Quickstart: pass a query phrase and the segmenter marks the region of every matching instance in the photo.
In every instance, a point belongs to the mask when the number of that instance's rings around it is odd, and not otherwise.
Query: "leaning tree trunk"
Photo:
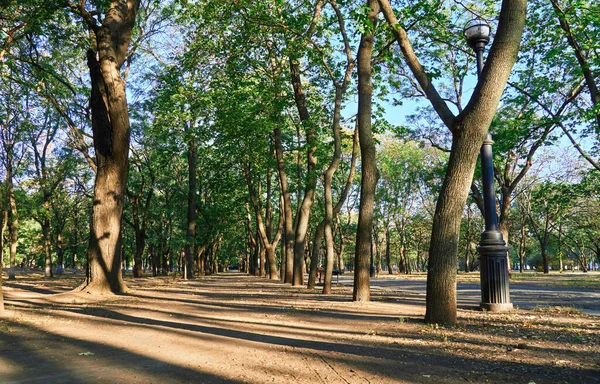
[[[97,159],[97,170],[94,188],[94,200],[88,250],[88,275],[83,289],[87,291],[120,293],[126,291],[121,272],[122,226],[123,205],[128,173],[128,160],[130,137],[130,126],[125,81],[121,76],[121,68],[126,59],[139,3],[139,1],[112,1],[100,26],[83,10],[80,11],[94,33],[97,52],[89,48],[87,57],[92,89],[90,103],[92,114],[92,126],[95,152]]]
[[[433,223],[429,255],[425,320],[431,323],[452,324],[456,323],[456,271],[460,222],[472,179],[478,152],[491,123],[512,68],[516,60],[523,31],[526,11],[527,0],[503,0],[499,18],[498,28],[484,68],[470,100],[466,107],[455,116],[436,89],[414,51],[406,32],[398,21],[388,0],[379,0],[386,20],[403,54],[405,61],[433,107],[443,122],[453,135],[451,151],[447,170],[437,203]]]
[[[427,310],[426,321],[433,323],[456,323],[456,285],[457,253],[461,216],[468,195],[479,150],[484,137],[474,140],[462,130],[454,134],[452,146],[456,150],[450,154],[447,173],[437,202],[432,231],[432,236],[429,251],[428,277],[427,282],[427,298],[436,298],[427,300]],[[444,257],[430,257],[433,255],[444,255]]]
[[[371,29],[362,34],[357,58],[358,62],[358,121],[361,156],[361,187],[359,213],[356,242],[353,296],[353,301],[370,301],[370,261],[375,190],[378,177],[376,165],[376,150],[373,138],[371,117],[372,111],[372,94],[373,90],[371,77],[372,67],[371,59],[372,55],[375,28],[380,7],[377,0],[368,0],[367,5],[371,10],[368,17],[371,23]]]

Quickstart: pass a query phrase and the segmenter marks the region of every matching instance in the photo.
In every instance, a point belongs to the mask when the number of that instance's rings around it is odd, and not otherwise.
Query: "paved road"
[[[510,291],[511,301],[515,307],[525,308],[555,306],[576,308],[590,314],[600,316],[600,291],[576,288],[556,288],[543,286],[534,282],[511,282]],[[376,278],[371,278],[371,289],[382,289],[417,294],[425,296],[426,289],[426,280],[415,280]],[[459,307],[468,308],[477,307],[481,299],[480,284],[458,283],[457,288],[457,300]],[[339,277],[339,284],[353,286],[353,274],[346,274]]]

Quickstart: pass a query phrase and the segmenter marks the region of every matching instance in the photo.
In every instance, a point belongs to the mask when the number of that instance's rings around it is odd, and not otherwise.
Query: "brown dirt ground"
[[[351,303],[351,287],[335,287],[332,296],[319,295],[319,288],[313,291],[255,277],[229,273],[190,281],[162,277],[125,280],[130,288],[128,295],[96,297],[86,294],[74,294],[68,291],[80,283],[81,277],[66,276],[59,279],[45,279],[38,275],[19,276],[16,281],[3,281],[7,313],[0,321],[0,383],[307,383],[589,383],[600,383],[600,318],[567,309],[522,310],[509,314],[494,314],[459,309],[459,325],[450,327],[423,324],[424,295],[384,291],[372,292],[373,302]]]

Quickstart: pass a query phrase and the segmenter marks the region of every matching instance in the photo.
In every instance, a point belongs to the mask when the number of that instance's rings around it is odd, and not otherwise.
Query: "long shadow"
[[[375,315],[360,313],[350,313],[342,311],[338,311],[331,309],[308,309],[284,306],[280,304],[269,306],[261,304],[260,310],[263,312],[277,314],[292,311],[295,313],[313,316],[317,316],[350,320],[386,321],[391,321],[396,320],[399,316],[387,315]],[[202,306],[221,307],[225,307],[242,311],[255,311],[258,306],[249,304],[237,304],[229,302],[209,303],[198,300],[185,299],[181,298],[169,298],[141,295],[133,293],[127,294],[133,297],[163,301],[172,302],[176,301],[182,303]],[[211,300],[214,295],[210,295]]]
[[[3,286],[29,291],[45,295],[55,294],[63,292],[62,290],[57,291],[55,290],[46,289],[32,286],[24,284],[14,283],[10,281],[4,281],[3,279]]]
[[[316,332],[324,332],[334,335],[330,337],[334,341],[336,338],[335,334],[342,335],[364,335],[366,332],[329,329],[322,329],[315,327],[306,327],[294,325],[263,322],[257,322],[238,320],[225,319],[214,317],[185,314],[164,310],[127,305],[127,310],[134,310],[169,316],[182,321],[199,321],[213,324],[217,326],[258,326],[271,328],[279,333],[284,333],[292,335],[298,335],[297,331]],[[52,310],[58,310],[68,312],[75,312],[81,314],[95,316],[102,312],[105,309],[94,307],[81,307],[65,305],[53,305]],[[41,310],[48,309],[46,304],[33,302],[11,300],[10,303],[13,309],[34,310]],[[109,314],[105,318],[112,318]],[[282,331],[285,327],[286,331]]]
[[[285,346],[317,351],[328,356],[333,353],[337,361],[358,366],[365,370],[380,374],[375,368],[369,365],[373,359],[381,362],[380,367],[388,367],[403,364],[438,367],[453,374],[457,374],[454,367],[459,366],[467,366],[472,367],[482,375],[497,374],[499,379],[504,375],[510,375],[512,371],[522,370],[525,366],[527,371],[534,373],[533,378],[539,378],[535,381],[541,384],[540,377],[550,379],[555,376],[563,377],[567,376],[572,379],[584,383],[593,383],[596,379],[597,371],[590,369],[580,370],[567,367],[558,367],[539,364],[522,364],[511,362],[501,362],[502,366],[497,366],[498,362],[491,362],[486,359],[469,358],[459,357],[440,351],[433,353],[431,348],[419,346],[390,346],[376,347],[360,342],[353,344],[327,341],[301,340],[287,337],[259,334],[258,333],[192,324],[183,324],[171,321],[151,319],[119,313],[113,310],[99,308],[95,309],[72,307],[66,311],[94,316],[100,321],[104,321],[108,319],[126,322],[131,326],[151,326],[173,331],[194,332],[193,336],[201,338],[205,335],[210,335],[228,339],[249,341],[268,345]],[[243,306],[248,311],[258,312],[264,310],[255,306]],[[360,362],[364,357],[372,359],[368,362]],[[321,313],[307,311],[311,315]],[[177,298],[169,301],[183,301]],[[492,380],[493,383],[505,380]]]
[[[356,357],[350,360],[355,363],[362,358],[384,359],[391,364],[405,363],[437,366],[448,370],[459,364],[463,366],[477,366],[488,371],[509,372],[522,370],[524,364],[520,363],[503,361],[501,366],[494,368],[495,361],[490,367],[490,361],[482,359],[458,357],[445,352],[433,353],[431,348],[417,346],[413,347],[399,346],[389,346],[375,347],[371,345],[359,344],[358,345],[336,342],[319,341],[291,338],[194,324],[183,324],[171,321],[148,319],[121,313],[106,309],[98,309],[93,316],[147,326],[161,327],[176,330],[181,330],[233,339],[279,346],[285,346],[322,352],[328,354],[335,353]],[[575,380],[579,378],[581,382],[592,383],[599,378],[597,370],[552,366],[537,364],[526,364],[527,369],[542,377],[553,377],[568,376]],[[373,370],[366,365],[361,368],[367,370]],[[71,310],[75,312],[82,312],[75,310]]]
[[[412,346],[392,347],[385,346],[374,348],[366,342],[356,341],[356,345],[343,344],[335,342],[333,338],[321,341],[303,340],[281,336],[271,336],[264,338],[262,334],[242,331],[234,331],[216,327],[192,324],[183,324],[171,321],[158,320],[128,315],[115,311],[102,308],[93,308],[63,307],[62,310],[96,317],[101,322],[107,319],[126,322],[130,326],[141,327],[152,326],[171,329],[184,336],[197,338],[201,340],[206,339],[201,334],[249,341],[316,350],[328,353],[334,352],[354,355],[356,359],[367,357],[381,359],[385,355],[390,360],[390,353],[401,351],[399,356],[406,359],[406,353],[424,357],[422,348]],[[482,346],[498,347],[503,345],[502,343],[462,338],[458,342]],[[399,333],[389,335],[381,332],[380,336],[401,337],[407,339],[435,339],[435,335],[423,335],[418,337],[411,333]],[[435,360],[435,356],[441,355],[450,360],[458,358],[448,354],[444,354],[439,347],[429,347],[426,358]],[[547,353],[553,353],[559,356],[564,353],[565,349],[531,347],[526,349]],[[593,357],[595,352],[576,352],[577,356]],[[450,370],[451,365],[441,364],[440,366]],[[179,333],[193,331],[195,335]],[[424,363],[419,358],[412,363]],[[313,331],[327,332],[323,330],[313,329]],[[285,331],[293,337],[295,333]],[[533,367],[545,367],[542,365],[533,365]],[[280,328],[289,328],[286,324]],[[564,372],[564,368],[560,368],[560,372]],[[399,359],[392,359],[398,363]],[[247,322],[238,322],[242,325]],[[478,362],[482,359],[474,359]],[[516,363],[505,363],[510,365]]]
[[[32,326],[21,324],[9,324],[18,332],[8,333],[3,333],[1,338],[2,344],[10,346],[0,350],[0,361],[10,361],[17,367],[16,372],[5,374],[0,374],[0,381],[4,384],[38,384],[57,383],[86,384],[92,382],[119,382],[123,371],[130,371],[140,379],[147,375],[155,380],[166,383],[182,383],[199,382],[222,383],[242,383],[238,381],[162,361],[108,345],[73,338],[41,331]],[[34,340],[38,344],[43,343],[49,353],[42,353],[40,348],[33,348],[26,344],[28,340]],[[76,355],[77,351],[94,351],[94,358],[90,362],[89,357],[80,357]],[[72,352],[73,357],[65,356],[61,359],[57,351]],[[85,369],[73,370],[73,364],[86,364]],[[23,337],[22,332],[29,334],[29,337]],[[99,363],[91,362],[98,359],[103,361]]]

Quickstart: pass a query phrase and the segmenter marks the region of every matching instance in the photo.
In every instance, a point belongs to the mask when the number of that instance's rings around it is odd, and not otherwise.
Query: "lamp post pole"
[[[508,267],[508,260],[507,255],[508,249],[501,233],[498,229],[498,220],[496,208],[494,181],[494,172],[492,148],[493,142],[491,136],[488,132],[480,151],[483,190],[485,229],[482,233],[478,248],[480,259],[481,309],[496,312],[503,312],[512,310],[513,306],[510,301]],[[483,69],[483,52],[489,40],[490,26],[481,20],[472,20],[465,28],[464,32],[468,43],[476,54],[478,74],[478,79]]]

